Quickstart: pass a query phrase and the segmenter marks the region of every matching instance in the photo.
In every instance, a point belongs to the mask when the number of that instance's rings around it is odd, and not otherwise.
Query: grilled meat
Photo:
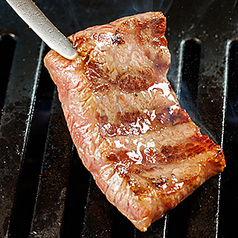
[[[164,35],[166,27],[166,19],[161,12],[149,12],[119,19],[106,25],[92,27],[68,37],[80,55],[73,61],[67,60],[52,50],[48,54],[45,59],[45,64],[58,88],[59,96],[70,133],[84,165],[92,174],[96,182],[109,201],[113,204],[141,231],[146,231],[152,222],[158,219],[189,195],[207,179],[222,171],[225,165],[223,150],[206,136],[201,134],[199,129],[191,120],[188,114],[180,106],[166,76],[170,63],[170,55],[167,45],[167,41]]]

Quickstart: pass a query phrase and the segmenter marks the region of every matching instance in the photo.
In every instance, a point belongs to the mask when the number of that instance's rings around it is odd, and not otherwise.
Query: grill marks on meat
[[[103,30],[108,32],[95,31],[92,35],[90,32],[85,41],[85,35],[75,34],[72,40],[74,43],[75,47],[80,46],[79,52],[86,64],[87,68],[85,72],[90,83],[91,83],[90,87],[96,91],[100,90],[109,90],[109,88],[119,87],[119,89],[129,92],[145,90],[149,87],[154,84],[154,80],[152,76],[155,73],[161,73],[156,71],[160,71],[163,66],[163,70],[167,70],[168,62],[164,65],[160,63],[157,69],[154,65],[154,61],[157,56],[154,51],[159,51],[167,57],[168,57],[166,46],[167,42],[164,36],[165,26],[165,18],[162,18],[142,21],[135,18],[129,18],[120,23],[120,26],[115,29],[110,26],[105,26]],[[89,45],[88,48],[85,44]],[[163,45],[164,49],[161,48]]]
[[[147,110],[143,112],[138,111],[130,112],[126,111],[123,115],[119,111],[116,116],[117,119],[115,123],[110,123],[107,116],[99,116],[98,120],[99,122],[99,126],[102,136],[106,137],[109,136],[120,136],[135,135],[139,135],[147,132],[148,131],[155,131],[162,130],[166,126],[172,126],[188,122],[190,120],[188,114],[184,110],[180,108],[172,111],[169,107],[165,108],[161,111],[155,109],[153,110]]]
[[[220,147],[212,142],[208,137],[200,134],[200,130],[191,120],[185,110],[181,109],[174,92],[167,81],[166,76],[170,62],[170,56],[164,34],[166,26],[166,20],[161,12],[150,12],[120,19],[106,25],[96,26],[77,33],[69,37],[79,54],[78,58],[74,61],[68,61],[53,51],[49,52],[45,59],[45,64],[58,88],[59,96],[68,126],[73,140],[84,165],[92,174],[98,185],[109,201],[117,207],[140,231],[146,231],[150,224],[162,216],[167,210],[172,208],[190,194],[207,179],[222,171],[225,165],[224,155]]]

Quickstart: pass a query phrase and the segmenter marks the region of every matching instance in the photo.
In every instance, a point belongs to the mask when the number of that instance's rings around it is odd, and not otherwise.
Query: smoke
[[[132,0],[132,5],[134,9],[136,12],[153,11],[161,11],[165,14],[167,13],[172,4],[173,0]]]

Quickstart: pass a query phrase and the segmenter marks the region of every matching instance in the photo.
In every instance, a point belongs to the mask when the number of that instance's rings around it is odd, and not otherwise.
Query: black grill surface
[[[0,0],[0,167],[0,237],[170,237],[233,237],[237,229],[238,196],[236,190],[238,180],[236,176],[238,147],[238,0],[196,0],[192,1],[180,0],[116,0],[112,1],[98,0],[37,0],[36,3],[50,19],[66,36],[90,26],[107,23],[120,17],[152,10],[162,10],[167,18],[167,28],[166,35],[172,59],[168,77],[177,95],[182,107],[186,109],[192,118],[201,128],[203,133],[208,135],[223,147],[226,156],[227,166],[222,174],[217,175],[206,182],[184,201],[151,226],[145,234],[136,230],[131,223],[110,204],[99,190],[88,171],[84,168],[76,152],[67,129],[55,88],[43,64],[43,58],[49,49],[15,13],[4,0]]]

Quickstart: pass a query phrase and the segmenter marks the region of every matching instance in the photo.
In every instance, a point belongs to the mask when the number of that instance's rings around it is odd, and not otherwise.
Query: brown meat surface
[[[109,201],[113,204],[141,231],[146,231],[152,222],[158,219],[189,195],[207,179],[222,171],[225,166],[224,156],[221,148],[210,140],[207,136],[201,135],[200,130],[191,120],[185,110],[181,109],[175,94],[166,78],[170,62],[170,55],[164,34],[166,27],[166,19],[161,12],[149,12],[119,19],[106,25],[92,27],[68,37],[80,55],[73,61],[67,60],[53,51],[49,52],[45,59],[45,63],[58,89],[59,96],[70,133],[84,165],[92,174],[96,182]]]

